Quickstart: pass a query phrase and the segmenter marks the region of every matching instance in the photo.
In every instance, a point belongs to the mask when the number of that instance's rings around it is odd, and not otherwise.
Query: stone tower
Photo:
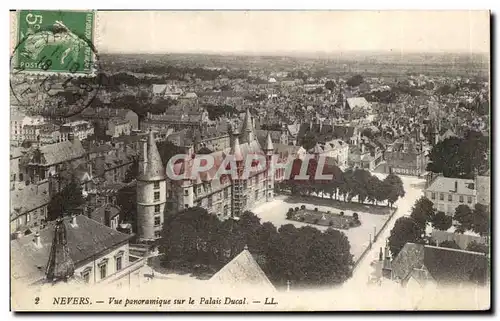
[[[271,137],[268,131],[266,139],[266,143],[263,149],[266,157],[266,185],[267,183],[266,201],[271,201],[274,196],[274,182],[275,174],[274,167],[272,163],[272,158],[274,149]]]
[[[143,149],[139,166],[139,175],[137,179],[137,234],[139,242],[152,241],[160,237],[162,227],[164,219],[164,209],[166,201],[166,174],[156,144],[153,133],[150,129],[148,140],[144,142]]]

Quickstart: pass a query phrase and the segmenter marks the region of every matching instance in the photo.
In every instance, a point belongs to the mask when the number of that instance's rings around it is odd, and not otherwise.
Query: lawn
[[[328,224],[322,225],[313,223],[316,216],[310,222],[294,220],[290,220],[286,218],[287,211],[291,208],[306,206],[310,210],[317,207],[319,212],[326,213],[330,211],[332,217],[344,210],[344,217],[352,217],[354,213],[358,213],[359,218],[361,225],[354,228],[345,229],[333,227],[345,233],[349,240],[351,247],[351,252],[356,260],[366,248],[369,244],[370,239],[384,224],[389,219],[392,209],[382,206],[376,206],[365,204],[342,204],[343,202],[313,197],[278,196],[273,201],[261,204],[252,210],[257,216],[261,218],[261,222],[271,222],[277,227],[287,224],[292,224],[298,228],[304,226],[311,226],[323,231],[329,228]]]
[[[345,230],[353,227],[360,226],[359,221],[355,220],[353,216],[345,216],[343,212],[339,212],[333,213],[330,211],[324,212],[317,209],[313,210],[305,208],[307,209],[302,209],[294,210],[291,215],[288,219],[306,223],[324,226],[327,226],[338,229],[343,229]],[[289,215],[287,212],[287,217]]]

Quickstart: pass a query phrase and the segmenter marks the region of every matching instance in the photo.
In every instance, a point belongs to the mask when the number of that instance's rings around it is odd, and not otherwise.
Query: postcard
[[[217,311],[364,311],[489,310],[491,305],[490,86],[490,12],[482,11],[174,11],[18,10],[10,12],[10,267],[11,310],[16,311]]]

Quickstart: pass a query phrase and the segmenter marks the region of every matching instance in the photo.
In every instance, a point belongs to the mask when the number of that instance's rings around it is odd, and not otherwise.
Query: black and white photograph
[[[225,10],[25,10],[10,10],[9,92],[10,96],[10,303],[12,311],[141,311],[145,312],[316,311],[485,311],[491,309],[491,217],[490,12],[475,10],[431,11]]]

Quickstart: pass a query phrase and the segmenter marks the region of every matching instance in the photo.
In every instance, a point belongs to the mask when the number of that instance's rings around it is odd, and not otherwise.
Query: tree
[[[489,249],[487,245],[485,244],[479,243],[475,241],[472,241],[467,245],[466,250],[469,251],[477,252],[487,254],[489,253]]]
[[[345,234],[333,229],[329,229],[323,233],[319,234],[312,240],[306,256],[306,262],[304,271],[307,273],[308,285],[332,285],[341,284],[352,275],[351,267],[353,263],[352,256],[350,253],[350,244]]]
[[[358,196],[358,202],[363,203],[365,199],[369,196],[368,186],[370,182],[371,173],[363,169],[355,169],[353,176],[351,193],[351,197]]]
[[[481,235],[481,236],[489,234],[490,230],[490,214],[487,206],[484,205],[479,203],[476,203],[474,207],[473,213],[472,228],[473,231]]]
[[[455,209],[455,213],[454,218],[460,225],[459,231],[471,230],[473,227],[473,213],[470,207],[466,205],[462,204]]]
[[[405,197],[405,192],[404,187],[402,181],[400,177],[392,173],[385,178],[383,182],[384,188],[383,188],[386,193],[386,198],[390,207],[392,207],[395,202],[401,197]]]
[[[71,215],[71,212],[79,207],[84,204],[84,200],[82,194],[82,188],[75,176],[71,175],[69,182],[64,188],[51,199],[48,205],[48,220],[54,220],[64,215]]]
[[[124,182],[127,183],[128,183],[134,180],[138,177],[139,171],[139,164],[138,160],[134,160],[127,170],[125,174]]]
[[[332,91],[334,90],[336,86],[335,84],[332,80],[328,80],[325,84],[324,87],[329,90]]]
[[[396,257],[397,255],[406,243],[424,243],[423,232],[419,225],[410,217],[400,217],[395,223],[393,228],[390,233],[389,242],[389,246],[393,257]]]
[[[424,231],[428,221],[429,222],[432,222],[434,218],[435,214],[434,206],[432,202],[424,196],[416,201],[413,207],[410,215],[420,227]]]
[[[317,137],[311,132],[307,132],[302,138],[300,142],[300,144],[305,150],[309,150],[313,148],[317,143]]]
[[[356,87],[360,85],[360,84],[364,82],[364,80],[362,76],[360,75],[355,75],[346,81],[346,84],[351,87]]]
[[[438,211],[435,215],[432,221],[432,224],[433,228],[444,231],[448,230],[452,225],[452,217],[448,215],[447,215],[442,211]]]
[[[434,145],[429,155],[429,162],[426,169],[435,173],[442,173],[444,177],[473,178],[475,169],[481,173],[488,169],[488,156],[490,149],[488,138],[484,136],[480,133],[475,131],[466,131],[464,138],[454,137],[450,137]]]
[[[454,241],[452,240],[446,240],[439,244],[440,247],[456,249],[460,249],[459,245]]]

